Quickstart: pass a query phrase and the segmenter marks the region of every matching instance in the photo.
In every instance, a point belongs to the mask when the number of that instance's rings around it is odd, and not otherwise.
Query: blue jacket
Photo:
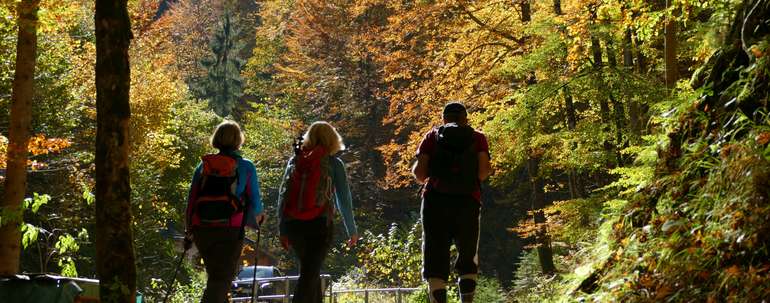
[[[256,169],[252,161],[245,159],[236,151],[234,152],[220,152],[220,154],[224,154],[238,158],[238,166],[237,168],[238,178],[236,190],[236,196],[245,198],[250,218],[247,219],[247,225],[255,225],[254,218],[255,215],[262,213],[263,209],[260,192],[259,179]],[[192,212],[192,205],[196,198],[202,171],[202,161],[195,169],[188,196],[187,217],[190,221],[187,226],[195,226],[200,225],[199,219]],[[243,213],[234,215],[229,225],[231,227],[241,227]]]

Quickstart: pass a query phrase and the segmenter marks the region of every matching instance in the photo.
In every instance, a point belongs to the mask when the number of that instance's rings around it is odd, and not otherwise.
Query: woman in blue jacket
[[[323,298],[320,280],[320,270],[332,243],[334,210],[340,210],[345,228],[349,237],[348,246],[354,246],[359,238],[354,219],[351,195],[344,163],[334,155],[345,148],[342,139],[333,126],[326,122],[320,121],[312,124],[302,138],[302,146],[295,146],[295,156],[288,163],[279,194],[278,213],[282,246],[287,249],[291,248],[299,260],[300,268],[300,277],[294,293],[293,303],[321,303]]]
[[[243,244],[245,224],[252,221],[246,216],[253,216],[254,222],[260,223],[264,220],[263,207],[260,196],[259,180],[254,164],[241,156],[239,150],[245,138],[238,124],[231,121],[225,121],[218,125],[211,138],[211,145],[220,151],[216,154],[205,155],[195,170],[188,197],[186,231],[188,239],[192,238],[203,259],[208,278],[201,302],[225,302],[238,266],[237,262],[240,256]]]

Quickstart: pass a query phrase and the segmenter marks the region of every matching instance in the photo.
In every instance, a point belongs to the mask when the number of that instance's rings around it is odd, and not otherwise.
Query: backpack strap
[[[245,191],[242,195],[242,197],[237,196],[235,192],[237,189],[239,178],[239,173],[240,161],[243,159],[240,155],[232,153],[220,153],[223,155],[235,159],[235,169],[234,167],[235,176],[234,174],[236,188],[232,188],[229,192],[233,199],[239,202],[241,207],[241,224],[239,228],[239,239],[241,240],[245,239],[245,227],[246,227],[248,218],[247,217],[249,213],[248,209],[251,205],[245,199],[249,192]],[[248,185],[249,180],[246,180]]]

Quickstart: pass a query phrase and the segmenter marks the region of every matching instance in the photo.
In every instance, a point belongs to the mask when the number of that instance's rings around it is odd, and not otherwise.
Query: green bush
[[[498,281],[492,278],[480,277],[475,293],[474,302],[487,303],[504,303],[507,299]],[[427,289],[423,288],[423,290],[415,292],[408,296],[404,302],[413,303],[424,303],[429,302]],[[448,291],[448,303],[459,303],[459,292],[455,284],[449,286]]]

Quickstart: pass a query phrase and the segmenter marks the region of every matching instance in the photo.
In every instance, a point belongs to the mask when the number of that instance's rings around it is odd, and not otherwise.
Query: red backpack
[[[238,162],[237,158],[219,154],[210,154],[202,157],[202,169],[193,211],[199,218],[201,223],[206,225],[215,224],[225,224],[229,223],[233,216],[244,211],[244,200],[236,196],[236,190],[238,178],[237,170]]]
[[[279,193],[279,200],[283,206],[282,214],[291,219],[304,220],[310,220],[318,217],[325,212],[329,213],[333,212],[333,205],[334,189],[332,179],[330,175],[330,159],[324,147],[319,145],[311,150],[298,150],[295,155],[289,162],[286,177]]]

